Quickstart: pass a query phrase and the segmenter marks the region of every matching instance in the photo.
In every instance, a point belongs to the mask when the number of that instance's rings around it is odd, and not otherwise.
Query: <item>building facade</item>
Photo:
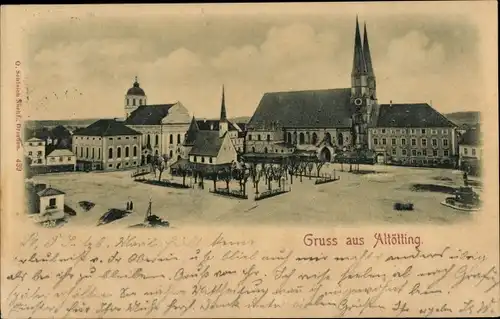
[[[24,145],[24,151],[25,155],[29,158],[32,166],[46,166],[46,155],[45,151],[46,147],[46,142],[41,139],[33,137],[27,140]]]
[[[55,149],[47,156],[46,160],[47,166],[49,171],[72,171],[76,170],[76,156],[70,150],[66,149]]]
[[[135,167],[140,165],[141,157],[141,133],[138,132],[128,127],[121,122],[114,120],[99,120],[86,128],[78,132],[73,135],[73,152],[76,156],[78,170],[114,170],[125,169]]]
[[[478,175],[480,172],[481,164],[483,156],[483,147],[481,131],[478,127],[469,130],[462,135],[459,142],[459,167],[463,170],[468,172],[474,175]]]

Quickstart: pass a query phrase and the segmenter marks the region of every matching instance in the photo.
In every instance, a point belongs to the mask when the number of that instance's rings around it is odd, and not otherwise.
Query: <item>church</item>
[[[272,153],[279,154],[307,153],[327,162],[333,161],[336,154],[357,149],[371,150],[377,154],[377,161],[390,164],[393,156],[397,155],[397,161],[415,164],[418,159],[424,164],[422,157],[434,156],[452,158],[455,154],[455,126],[441,114],[426,103],[408,104],[378,104],[376,78],[370,50],[367,28],[365,22],[363,38],[361,34],[358,19],[356,18],[354,41],[353,61],[349,88],[342,88],[265,93],[259,103],[247,126],[247,132],[245,144],[246,156],[265,156]],[[440,131],[449,139],[448,149],[439,153],[408,149],[404,151],[390,148],[389,139],[378,136],[383,131],[397,133],[399,143],[424,138],[420,135]],[[391,135],[390,142],[394,143],[396,136]],[[386,141],[382,148],[378,141]],[[418,129],[418,137],[410,134],[416,134]]]

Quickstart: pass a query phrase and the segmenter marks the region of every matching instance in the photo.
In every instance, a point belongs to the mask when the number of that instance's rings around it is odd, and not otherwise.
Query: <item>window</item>
[[[382,140],[382,144],[385,145],[386,145],[386,138],[383,138]]]
[[[142,101],[143,103],[142,99],[139,99],[139,105],[142,105]]]
[[[421,133],[424,134],[426,134],[426,129],[421,129]]]
[[[437,130],[433,129],[431,130],[431,134],[437,134]]]
[[[108,167],[111,168],[114,166],[111,164],[109,164]]]
[[[203,157],[201,157],[201,162],[204,163],[205,162],[205,158]]]
[[[159,143],[159,137],[156,133],[155,138],[155,145],[156,147]]]
[[[71,157],[67,157],[67,161],[71,161],[73,159]]]
[[[317,134],[314,132],[312,135],[312,139],[311,144],[316,145],[317,141]],[[341,144],[341,139],[339,136],[339,144]],[[341,136],[341,134],[338,135]]]
[[[412,154],[411,152],[412,156],[416,156],[417,152],[416,154],[416,150],[412,150]]]
[[[292,141],[292,135],[289,131],[287,134],[287,142],[291,143]]]
[[[117,140],[121,140],[121,137],[118,137]]]
[[[177,136],[177,143],[180,144],[181,142],[181,136],[179,133]]]
[[[126,105],[129,106],[129,99],[126,99]]]
[[[407,150],[405,149],[402,150],[402,155],[405,156],[407,155]]]
[[[255,147],[252,147],[252,153],[255,153]]]
[[[264,149],[264,153],[268,153],[268,149],[266,146]]]
[[[270,139],[271,141],[270,134],[267,134],[267,140],[269,143]]]
[[[378,139],[376,138],[374,138],[374,145],[378,145]]]
[[[411,144],[412,146],[416,146],[416,139],[414,138],[411,139]]]
[[[431,156],[437,157],[438,155],[438,151],[434,149],[433,151],[433,155]]]
[[[448,139],[444,139],[442,140],[443,144],[444,147],[448,147]]]
[[[475,156],[476,154],[476,149],[474,148],[472,148],[472,155]]]
[[[411,134],[415,134],[416,130],[415,129],[411,129],[411,132],[410,130]]]
[[[252,139],[252,135],[250,134],[248,134],[248,140],[251,141]],[[288,134],[290,134],[289,132]]]
[[[448,130],[447,129],[443,129],[442,132],[442,134],[448,134]]]
[[[95,153],[95,151],[93,147],[92,149],[92,159],[94,159]]]
[[[37,162],[40,164],[42,163],[42,160],[40,159],[39,158]]]
[[[117,147],[117,158],[121,158],[121,147]]]
[[[62,162],[63,162],[63,157],[61,157],[63,156],[59,157],[59,161]]]
[[[437,139],[432,139],[432,146],[435,147],[437,146]]]
[[[448,150],[444,150],[444,153],[443,153],[445,157],[449,156],[449,151]]]
[[[113,158],[113,149],[111,148],[109,148],[108,153],[108,158],[111,159]]]
[[[464,148],[464,155],[468,155],[468,149],[466,148]]]
[[[110,137],[109,139],[110,141],[114,139]]]
[[[29,143],[29,146],[33,146],[33,143]]]
[[[426,147],[427,145],[427,139],[423,138],[421,141],[423,147]]]
[[[382,134],[385,134],[386,132],[386,130],[384,129],[382,129]]]
[[[80,157],[83,157],[83,147],[81,147],[80,150]]]
[[[392,149],[392,155],[394,155],[394,157],[397,153],[396,149]]]
[[[125,157],[129,157],[129,148],[127,145],[125,148]]]
[[[394,138],[393,137],[391,141],[392,145],[396,145],[396,139]]]
[[[304,133],[300,133],[299,136],[299,144],[304,144],[305,142],[305,138]]]
[[[29,151],[29,155],[31,156],[32,155],[32,151]]]
[[[213,161],[212,157],[211,156],[209,159],[209,163],[211,163],[212,165]]]
[[[427,156],[427,150],[425,149],[422,150],[422,155],[425,156]]]
[[[261,136],[259,133],[257,136],[258,141],[261,141]]]
[[[404,138],[401,139],[401,144],[404,145],[406,145],[406,139]]]
[[[101,154],[101,150],[102,149],[98,148],[98,155],[97,159],[100,159]]]
[[[169,143],[172,144],[173,144],[173,136],[171,133],[169,136]]]
[[[136,104],[136,99],[134,97],[133,102],[133,106],[137,105]]]
[[[37,154],[39,156],[43,155],[42,154],[42,151],[38,151]]]
[[[197,156],[194,156],[194,162],[197,162]]]
[[[49,201],[49,206],[51,207],[55,207],[56,205],[56,198],[50,198]]]
[[[85,155],[86,153],[85,157],[88,158],[89,156],[89,149],[90,148],[86,147],[86,150]]]

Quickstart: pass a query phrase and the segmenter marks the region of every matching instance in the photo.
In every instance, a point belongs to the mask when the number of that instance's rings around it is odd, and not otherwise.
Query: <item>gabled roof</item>
[[[74,156],[73,152],[68,149],[54,149],[52,152],[47,155],[48,157],[53,156],[51,157],[66,156]]]
[[[262,98],[254,114],[247,125],[248,129],[257,128],[264,128],[273,123],[277,123],[283,127],[323,128],[332,127],[351,127],[351,117],[354,111],[354,107],[350,104],[351,88],[342,88],[340,89],[309,90],[303,91],[279,92],[265,93]]]
[[[27,142],[43,142],[43,140],[39,138],[35,137],[33,137],[29,139],[28,138]]]
[[[190,155],[212,156],[214,157],[218,155],[224,139],[224,137],[219,137],[219,131],[199,131],[196,136],[196,140],[189,154]]]
[[[459,144],[462,145],[466,145],[477,146],[481,145],[481,135],[479,130],[477,129],[470,129],[465,132],[461,137]]]
[[[130,128],[123,124],[123,122],[118,122],[113,119],[101,119],[83,129],[73,134],[79,136],[108,136],[131,135],[139,135],[142,134]]]
[[[206,119],[202,120],[197,120],[197,125],[200,131],[218,131],[219,129],[219,125],[220,121],[218,120],[211,120]],[[231,121],[227,121],[228,123],[228,129],[229,131],[233,131],[238,130]]]
[[[175,103],[170,104],[146,105],[140,106],[130,114],[128,118],[125,120],[125,124],[130,125],[160,125],[164,117],[168,115],[169,110]]]
[[[455,127],[456,125],[450,121],[443,115],[426,103],[417,103],[413,104],[381,104],[378,118],[376,122],[376,126],[381,127],[413,127],[417,128],[434,127]]]
[[[40,197],[53,196],[58,195],[65,194],[65,193],[59,190],[54,188],[48,187],[38,192],[37,195]]]

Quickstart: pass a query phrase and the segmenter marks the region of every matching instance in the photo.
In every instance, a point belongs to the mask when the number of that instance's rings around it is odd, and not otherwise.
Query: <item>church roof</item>
[[[116,120],[112,119],[102,119],[95,122],[83,129],[73,134],[79,136],[108,136],[131,135],[139,135],[142,134],[128,127],[121,122],[117,122]]]
[[[257,128],[265,128],[267,124],[277,122],[283,127],[321,128],[332,127],[351,127],[351,116],[354,110],[350,103],[351,88],[342,88],[340,89],[332,89],[265,93],[263,96],[254,114],[247,125],[248,129]]]
[[[125,124],[130,125],[160,125],[164,117],[167,116],[169,110],[174,104],[159,104],[157,105],[146,105],[140,106],[130,114],[128,118],[125,120]]]
[[[376,122],[376,126],[381,127],[413,127],[417,128],[436,127],[455,127],[456,125],[450,121],[443,115],[437,111],[427,103],[415,103],[413,104],[381,104],[378,118]]]
[[[196,139],[192,148],[189,153],[190,155],[213,156],[213,157],[217,156],[222,145],[224,137],[219,137],[219,131],[199,131],[197,134]]]
[[[358,19],[356,16],[355,42],[354,47],[354,52],[352,75],[366,74],[367,72],[367,67],[364,55],[359,27]]]
[[[219,129],[219,125],[220,121],[211,119],[207,120],[208,119],[205,119],[201,120],[197,120],[197,125],[200,131],[218,131]],[[227,121],[228,123],[228,129],[229,131],[233,131],[238,130],[231,121]]]

